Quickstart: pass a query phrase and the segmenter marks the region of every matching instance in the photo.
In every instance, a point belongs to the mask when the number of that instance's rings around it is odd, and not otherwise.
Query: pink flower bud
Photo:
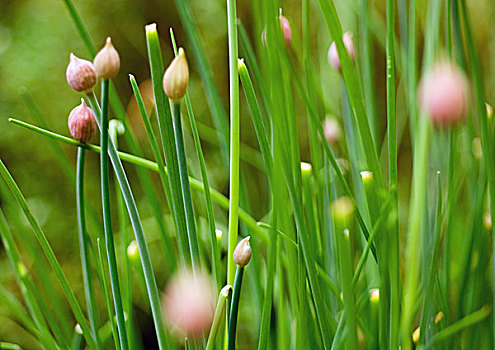
[[[113,45],[110,37],[107,37],[105,46],[97,53],[94,59],[94,66],[96,71],[101,78],[106,79],[112,78],[117,75],[120,69],[120,59],[119,55],[117,51]]]
[[[441,62],[434,65],[430,72],[423,76],[420,82],[418,97],[421,110],[428,115],[436,126],[441,125],[452,125],[460,122],[464,120],[466,114],[470,92],[469,83],[464,73],[454,65],[448,62]]]
[[[249,263],[252,253],[252,250],[250,244],[249,245],[250,236],[248,236],[240,241],[236,247],[233,254],[233,259],[237,266],[244,267]]]
[[[179,339],[185,337],[194,339],[200,337],[203,332],[208,331],[213,321],[215,305],[214,287],[208,275],[197,271],[195,275],[190,271],[182,271],[172,278],[166,287],[166,291],[163,297],[163,309],[165,318],[172,333]]]
[[[341,129],[337,120],[333,119],[326,119],[323,124],[323,129],[326,141],[331,145],[335,145],[340,140],[342,133]]]
[[[340,72],[341,70],[340,62],[335,42],[332,42],[328,52],[328,61],[332,67]],[[352,61],[354,61],[355,55],[355,50],[351,34],[347,32],[343,34],[342,40],[345,46]]]
[[[70,62],[68,66],[66,71],[66,75],[67,81],[71,88],[79,92],[85,93],[91,91],[96,85],[98,80],[98,76],[94,66],[92,62],[82,59],[80,59],[71,53],[70,56]]]
[[[289,46],[291,41],[292,33],[289,21],[288,22],[287,18],[282,15],[282,11],[280,8],[279,17],[279,21],[284,38],[286,46]],[[266,28],[265,28],[262,33],[262,42],[266,47]]]
[[[81,104],[73,109],[70,114],[68,118],[68,124],[70,132],[73,138],[78,141],[83,142],[87,142],[93,137],[96,132],[97,126],[95,117],[94,113],[91,108],[88,107],[83,99],[81,99]]]

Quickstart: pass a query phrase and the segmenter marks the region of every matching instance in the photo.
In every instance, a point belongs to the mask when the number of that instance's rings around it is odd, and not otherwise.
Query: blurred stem
[[[188,175],[182,130],[181,113],[181,104],[174,102],[172,107],[173,113],[173,119],[176,144],[178,159],[178,164],[182,193],[182,197],[184,204],[185,214],[188,233],[189,249],[190,249],[193,269],[200,268],[200,262],[198,241],[195,223],[189,182],[188,179]]]
[[[235,350],[236,331],[238,314],[238,309],[241,290],[242,284],[242,280],[244,271],[244,267],[237,266],[234,283],[233,290],[232,300],[230,313],[228,331],[228,350]]]
[[[84,186],[84,175],[85,153],[85,149],[78,147],[77,162],[76,198],[77,204],[78,226],[79,240],[84,288],[90,326],[96,341],[97,345],[99,345],[98,331],[98,316],[92,280],[91,263],[90,265],[88,250],[88,242],[89,236],[87,235],[86,224]]]
[[[166,334],[161,311],[159,295],[151,261],[141,221],[134,197],[120,159],[116,150],[111,140],[109,143],[108,153],[112,162],[116,176],[119,182],[136,238],[141,259],[146,282],[147,291],[150,302],[154,323],[160,349],[167,349],[171,348]],[[90,94],[88,97],[101,131],[101,112],[99,108],[98,103],[94,94]]]
[[[387,0],[386,10],[387,16],[386,69],[387,121],[388,149],[389,181],[389,190],[393,196],[392,213],[395,213],[395,218],[390,226],[390,237],[391,249],[389,249],[388,258],[386,264],[389,268],[390,294],[390,336],[388,346],[391,350],[398,348],[398,329],[400,314],[400,271],[399,248],[398,209],[398,175],[396,115],[395,84],[395,49],[394,45],[395,37],[395,7],[394,0]]]

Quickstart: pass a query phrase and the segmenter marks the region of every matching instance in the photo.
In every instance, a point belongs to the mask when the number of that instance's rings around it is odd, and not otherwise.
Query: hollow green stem
[[[229,296],[232,289],[232,285],[227,285],[221,289],[217,303],[214,317],[208,338],[205,350],[213,350],[215,343],[215,338],[223,316],[225,314],[225,310],[226,302]]]
[[[193,269],[200,267],[199,248],[193,209],[190,188],[188,178],[188,174],[182,129],[181,114],[180,102],[173,102],[173,119],[178,161],[179,171],[182,193],[182,197],[184,205],[188,235],[189,246],[191,254]]]
[[[229,320],[228,325],[229,323],[228,330],[228,350],[235,350],[236,331],[237,325],[238,310],[240,295],[242,284],[242,280],[244,271],[244,267],[237,266],[233,290],[232,300]]]
[[[239,187],[239,153],[240,131],[239,104],[238,50],[237,41],[236,10],[236,0],[227,0],[228,39],[229,51],[229,87],[230,97],[230,156],[229,209],[228,232],[228,245],[227,284],[233,284],[234,280],[235,264],[233,260],[233,254],[237,243],[238,227]]]
[[[92,276],[91,265],[89,260],[88,243],[89,236],[88,236],[86,228],[85,202],[84,193],[84,175],[85,153],[85,149],[81,148],[78,148],[76,178],[76,196],[77,206],[78,228],[80,251],[85,295],[90,326],[97,343],[99,345],[98,332],[98,316],[92,280]]]
[[[128,342],[123,310],[116,258],[111,218],[108,165],[108,91],[109,81],[105,78],[102,82],[101,132],[101,151],[100,155],[101,175],[102,205],[103,211],[105,239],[107,255],[109,267],[111,286],[113,297],[120,343],[121,349],[128,349]]]
[[[120,159],[113,143],[109,141],[108,153],[111,161],[124,198],[136,239],[146,281],[147,292],[151,307],[153,319],[160,349],[165,349],[169,348],[169,341],[166,334],[161,311],[159,295],[155,277],[141,221],[134,197]],[[91,106],[95,113],[96,118],[101,130],[101,115],[97,100],[93,93],[88,96]]]

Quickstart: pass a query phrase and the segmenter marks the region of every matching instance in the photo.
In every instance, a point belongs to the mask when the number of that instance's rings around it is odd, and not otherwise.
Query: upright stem
[[[102,151],[100,155],[101,173],[102,203],[104,223],[104,228],[106,248],[108,259],[111,285],[115,309],[121,349],[128,349],[128,342],[122,303],[115,251],[111,219],[109,187],[108,160],[108,93],[109,81],[105,78],[102,82],[102,97],[101,120],[101,149]]]
[[[238,312],[238,308],[243,277],[244,267],[237,266],[233,290],[232,300],[229,320],[228,331],[228,350],[235,350],[236,331]]]
[[[94,296],[94,288],[93,290],[91,267],[89,260],[88,245],[88,238],[86,227],[84,196],[84,175],[85,153],[85,149],[81,148],[78,148],[77,163],[76,186],[77,215],[78,217],[78,229],[79,239],[82,270],[87,308],[90,327],[97,344],[99,343],[98,332],[98,317],[96,304]]]
[[[167,337],[162,316],[158,290],[145,237],[143,228],[135,200],[126,175],[117,151],[112,142],[110,140],[108,151],[114,170],[116,176],[120,186],[129,215],[134,232],[143,268],[146,284],[148,296],[150,303],[154,323],[160,349],[169,349],[171,346]],[[102,130],[101,117],[101,112],[94,93],[88,94],[88,99],[95,114],[98,125]]]
[[[239,153],[240,131],[239,108],[238,59],[237,30],[236,23],[236,5],[235,0],[227,0],[228,10],[228,32],[229,54],[230,114],[230,173],[229,196],[230,194],[229,207],[228,236],[228,254],[227,283],[232,285],[234,281],[235,265],[233,258],[233,254],[237,243],[238,229],[239,188]]]
[[[198,242],[194,217],[188,174],[181,122],[181,116],[180,103],[173,102],[173,118],[174,128],[178,158],[179,172],[182,191],[182,196],[184,204],[189,245],[191,256],[193,269],[200,267],[200,262]]]

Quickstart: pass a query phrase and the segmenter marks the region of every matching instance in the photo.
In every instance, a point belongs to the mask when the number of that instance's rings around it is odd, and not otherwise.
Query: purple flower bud
[[[97,83],[98,79],[98,75],[93,64],[89,61],[82,59],[80,59],[71,53],[70,56],[70,62],[68,66],[66,71],[66,75],[67,81],[71,88],[79,92],[85,93],[90,91],[94,88]]]
[[[452,125],[464,121],[469,101],[470,89],[468,80],[464,73],[454,65],[448,62],[441,62],[435,64],[431,70],[423,76],[420,82],[418,96],[420,109],[428,115],[436,126],[443,125]]]
[[[332,42],[328,52],[328,60],[331,66],[335,69],[341,72],[340,60],[338,54],[335,42]],[[342,40],[345,46],[352,61],[354,61],[355,55],[355,50],[351,34],[347,32],[343,34]]]
[[[323,124],[323,129],[325,138],[329,145],[333,145],[337,144],[340,139],[342,135],[342,132],[340,127],[339,124],[336,119],[330,118],[332,119],[326,119]]]
[[[279,21],[284,38],[286,46],[289,46],[291,41],[292,35],[292,33],[289,21],[288,22],[287,18],[282,15],[282,11],[280,8],[279,17]],[[263,45],[266,46],[266,28],[262,31],[262,35],[261,37]]]
[[[117,51],[113,45],[110,37],[107,37],[105,46],[97,53],[94,59],[94,66],[96,71],[101,78],[106,79],[112,78],[117,75],[120,69],[120,59],[119,55]]]
[[[73,109],[70,114],[68,118],[68,124],[70,132],[73,138],[78,141],[83,142],[87,142],[93,137],[96,132],[97,126],[95,117],[94,113],[91,108],[88,107],[83,99],[81,99],[81,104]]]

